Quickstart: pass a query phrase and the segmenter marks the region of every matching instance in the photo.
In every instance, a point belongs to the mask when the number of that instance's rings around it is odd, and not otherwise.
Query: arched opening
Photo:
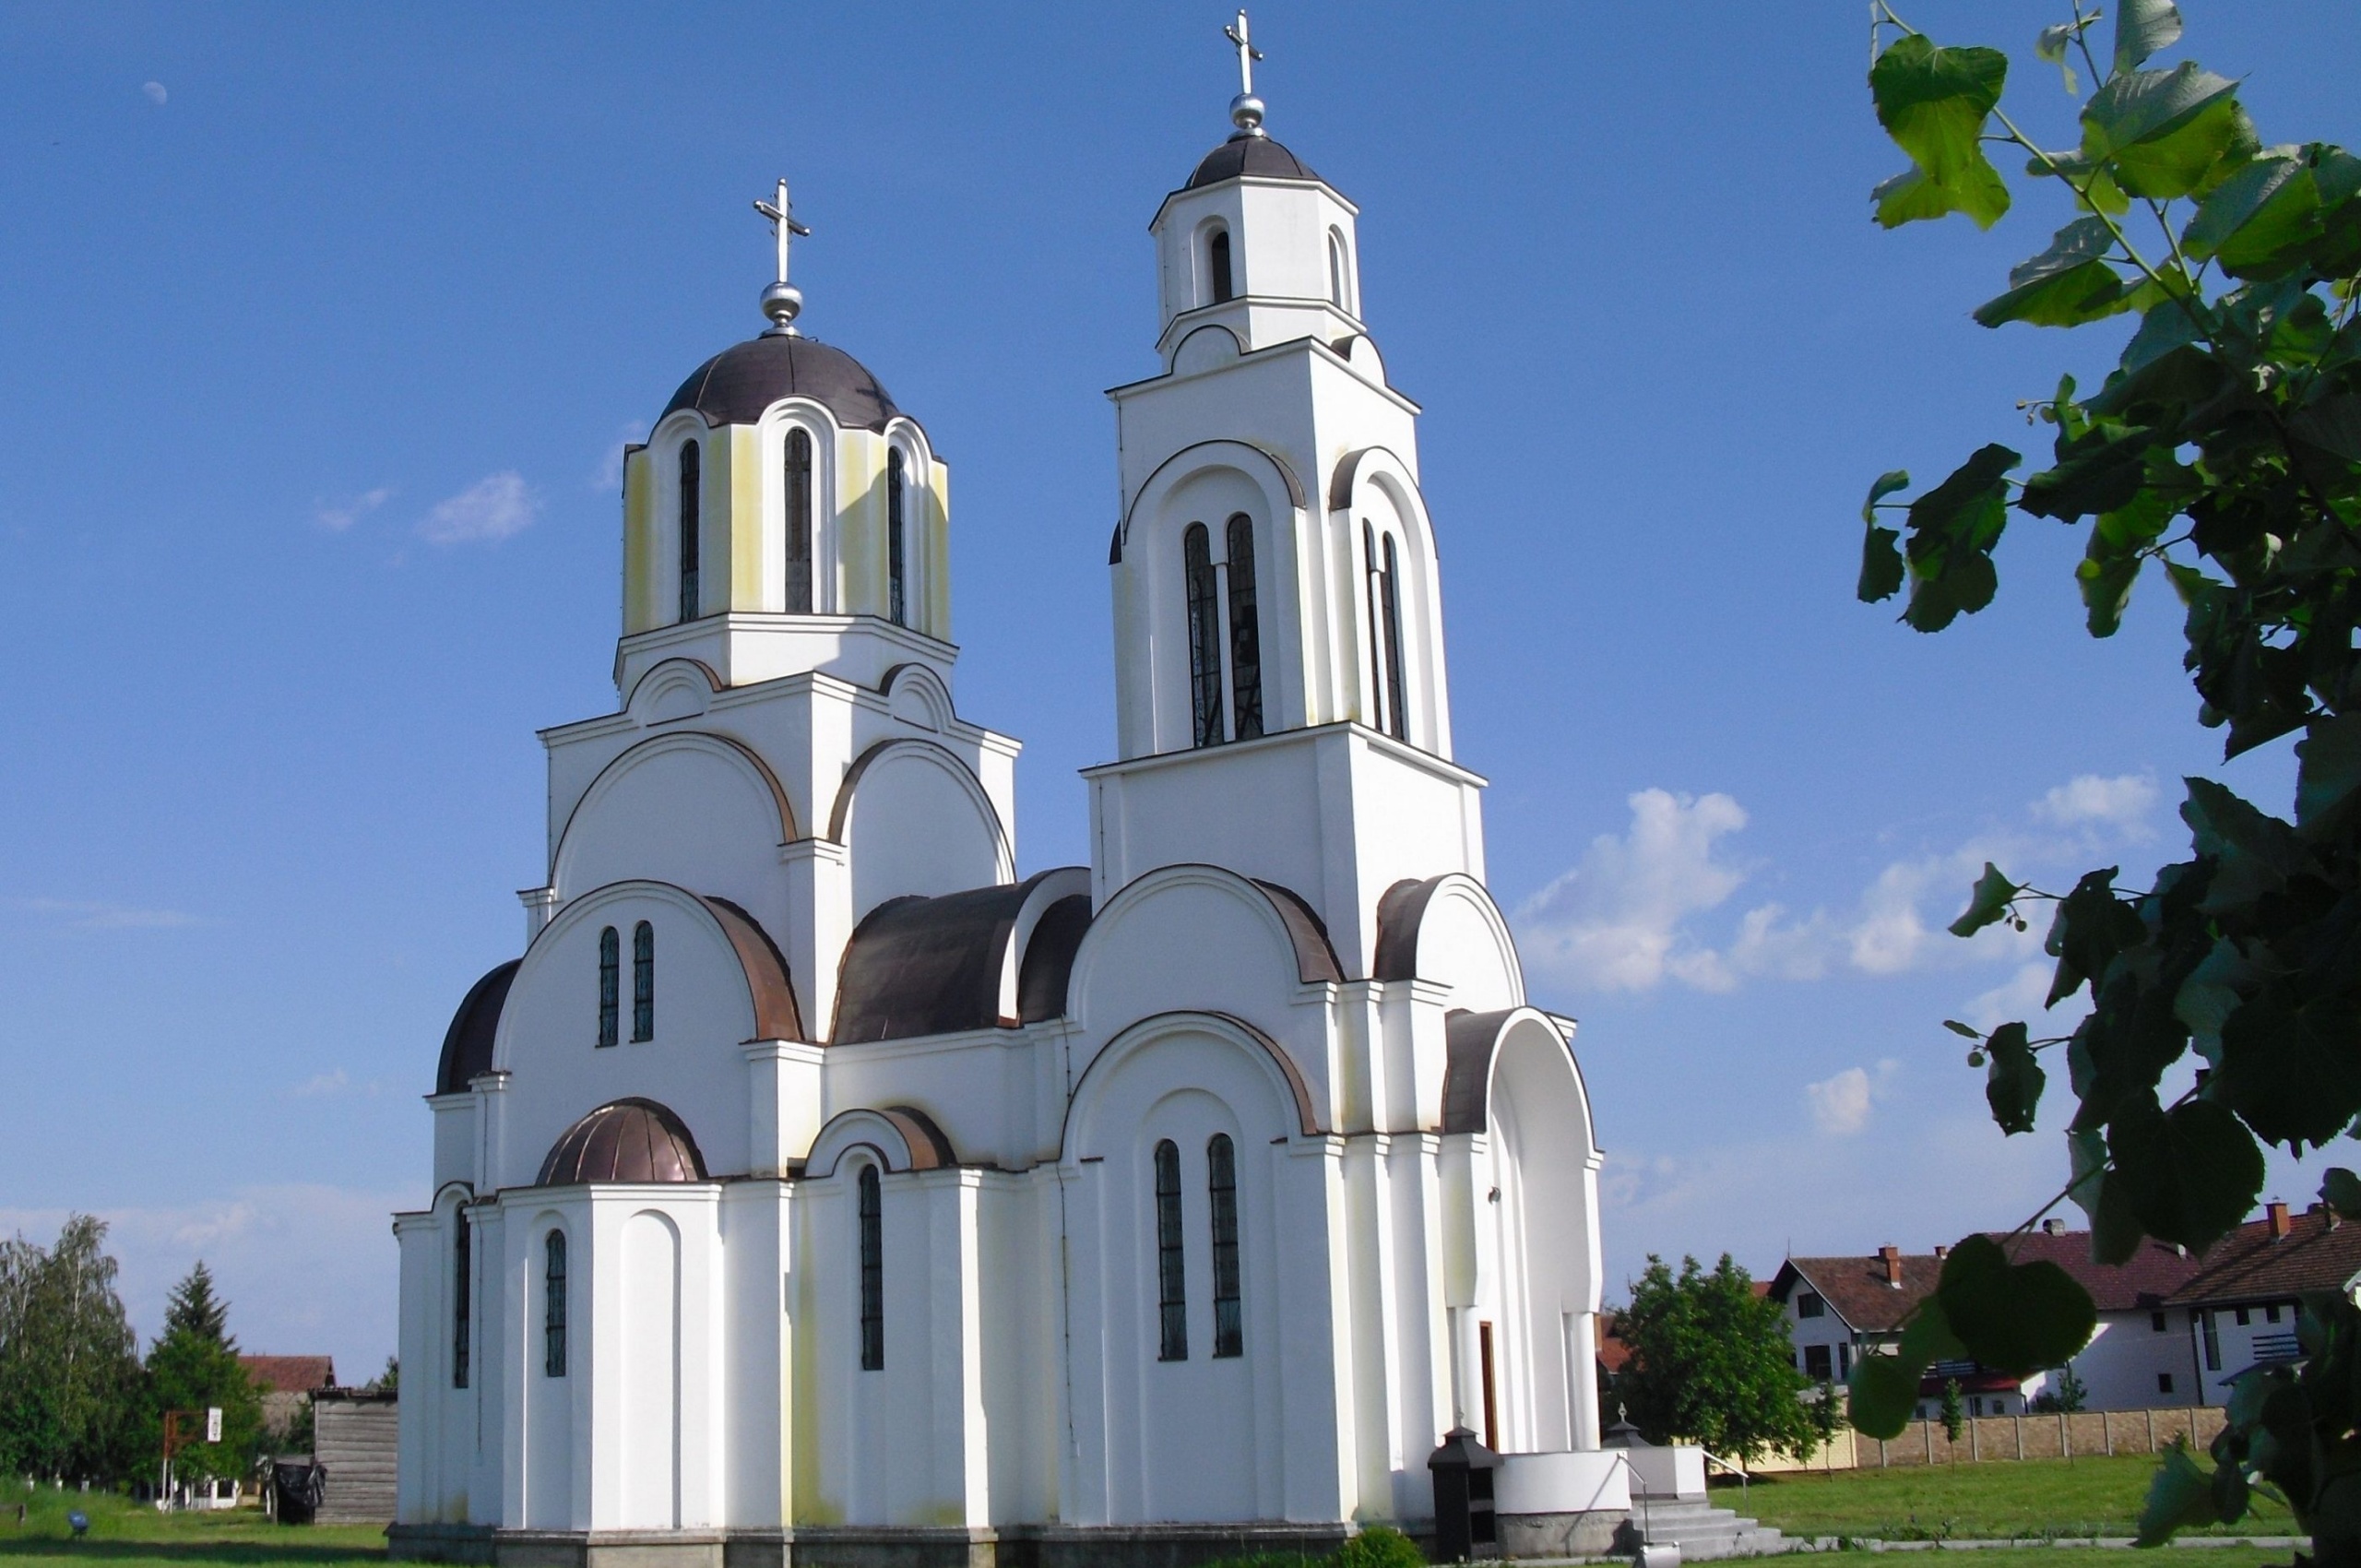
[[[882,1237],[882,1182],[877,1166],[864,1163],[860,1169],[857,1180],[860,1350],[860,1364],[861,1371],[879,1371],[884,1368],[883,1258]]]
[[[1168,1138],[1157,1143],[1153,1153],[1159,1315],[1159,1361],[1184,1361],[1188,1359],[1184,1241],[1180,1164],[1177,1146]]]
[[[544,1375],[552,1378],[565,1377],[567,1371],[567,1247],[564,1233],[552,1229],[545,1238],[544,1302]]]
[[[1262,682],[1260,677],[1259,634],[1252,519],[1243,513],[1231,516],[1227,526],[1227,570],[1235,739],[1248,739],[1264,734]]]
[[[456,1227],[453,1253],[452,1386],[457,1390],[469,1387],[471,1339],[472,1256],[471,1223],[464,1210],[454,1209]]]
[[[619,939],[616,928],[608,925],[601,932],[599,943],[599,1004],[597,1045],[602,1048],[616,1046],[619,1037]]]
[[[701,448],[694,439],[684,442],[679,455],[678,531],[679,621],[687,622],[698,618],[701,612],[700,562],[701,497]]]
[[[1207,250],[1209,281],[1213,303],[1229,302],[1235,296],[1230,236],[1226,229],[1217,228],[1210,234]]]
[[[1234,1144],[1228,1134],[1215,1134],[1207,1145],[1209,1206],[1211,1213],[1215,1359],[1234,1358],[1243,1355],[1239,1220]]]
[[[1399,573],[1395,539],[1388,532],[1382,539],[1383,564],[1381,586],[1388,731],[1396,739],[1407,742],[1406,693],[1399,605]]]
[[[1221,646],[1219,597],[1207,528],[1202,523],[1191,523],[1182,534],[1192,713],[1192,745],[1203,746],[1217,743],[1225,739],[1221,666]]]
[[[804,614],[813,612],[813,447],[809,434],[798,426],[789,430],[785,444],[783,481],[784,540],[783,544],[784,576],[782,607],[787,613]]]
[[[908,625],[907,600],[907,548],[905,520],[905,464],[899,448],[889,451],[887,467],[888,618],[897,625]]]
[[[1327,237],[1330,298],[1332,304],[1340,310],[1350,310],[1347,295],[1347,265],[1344,241],[1340,232],[1332,227]]]
[[[634,1022],[632,1038],[635,1042],[651,1041],[654,1032],[655,1001],[654,964],[655,958],[654,934],[651,923],[644,920],[636,924],[634,935]]]

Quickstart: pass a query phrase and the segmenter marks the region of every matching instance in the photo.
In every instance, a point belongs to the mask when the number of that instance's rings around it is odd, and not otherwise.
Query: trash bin
[[[1433,1484],[1435,1516],[1435,1561],[1446,1562],[1494,1558],[1499,1553],[1494,1496],[1495,1471],[1501,1459],[1478,1442],[1471,1430],[1457,1426],[1447,1432],[1442,1444],[1430,1454],[1428,1463]]]

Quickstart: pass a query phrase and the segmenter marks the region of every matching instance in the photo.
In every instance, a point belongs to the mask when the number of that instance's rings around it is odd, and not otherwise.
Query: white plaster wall
[[[855,921],[886,899],[906,895],[933,896],[1014,881],[1013,849],[979,785],[955,756],[936,746],[908,743],[877,754],[855,782],[843,837],[850,854],[852,918]]]
[[[627,753],[607,771],[576,809],[557,850],[554,885],[564,900],[614,883],[637,879],[660,881],[739,903],[769,930],[782,930],[790,921],[778,852],[788,835],[774,793],[750,759],[736,747],[702,736],[676,733]]]
[[[2071,1363],[2086,1390],[2084,1408],[2095,1410],[2140,1409],[2199,1404],[2199,1374],[2192,1358],[2186,1312],[2157,1309],[2101,1313],[2091,1341]],[[2046,1391],[2054,1392],[2061,1379],[2053,1372],[2027,1381],[2024,1391],[2028,1400]],[[2169,1391],[2159,1388],[2159,1374],[2171,1376],[2173,1386]],[[2156,1327],[2155,1312],[2164,1311],[2163,1328]]]

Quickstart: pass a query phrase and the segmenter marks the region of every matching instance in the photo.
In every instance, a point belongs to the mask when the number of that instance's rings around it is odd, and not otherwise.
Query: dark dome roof
[[[672,1111],[656,1101],[629,1097],[598,1108],[578,1121],[556,1142],[542,1164],[537,1184],[544,1186],[598,1182],[689,1182],[707,1180],[705,1165],[692,1135]]]
[[[844,351],[806,337],[781,335],[758,337],[734,345],[706,362],[682,384],[664,410],[665,415],[688,408],[698,411],[709,426],[754,423],[767,408],[781,398],[797,395],[821,401],[843,426],[881,431],[898,411],[889,396],[866,368]]]
[[[1252,136],[1241,131],[1208,153],[1197,167],[1184,188],[1194,189],[1242,175],[1287,179],[1317,180],[1320,176],[1281,144],[1267,136]]]
[[[889,900],[863,916],[845,950],[832,1044],[856,1043],[1003,1027],[1061,1016],[1064,1010],[1067,975],[1091,914],[1086,895],[1060,899],[1041,913],[1019,959],[1019,1018],[1003,1018],[1001,988],[1006,951],[1026,901],[1054,870],[1018,883],[929,897],[909,896]]]
[[[445,1034],[436,1076],[435,1094],[451,1094],[468,1091],[470,1079],[491,1070],[497,1025],[521,960],[510,959],[488,972],[471,987],[461,1003]]]

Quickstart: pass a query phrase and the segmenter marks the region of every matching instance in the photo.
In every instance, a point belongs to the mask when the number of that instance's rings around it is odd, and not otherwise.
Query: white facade
[[[1122,506],[1112,552],[1119,759],[1091,771],[1094,864],[1015,878],[1014,742],[959,717],[952,702],[947,481],[924,434],[845,355],[776,331],[701,368],[627,464],[618,712],[550,730],[547,880],[526,893],[527,947],[472,991],[453,1024],[435,1095],[432,1203],[402,1217],[401,1552],[515,1555],[616,1543],[816,1562],[887,1544],[1112,1539],[1217,1525],[1326,1535],[1431,1514],[1427,1455],[1457,1424],[1513,1454],[1562,1453],[1560,1514],[1626,1507],[1621,1473],[1596,1456],[1597,1151],[1567,1022],[1527,1005],[1517,952],[1484,883],[1479,778],[1453,761],[1434,533],[1418,481],[1414,405],[1391,388],[1359,320],[1354,208],[1310,172],[1258,173],[1281,148],[1232,142],[1157,215],[1164,374],[1118,389]]]

